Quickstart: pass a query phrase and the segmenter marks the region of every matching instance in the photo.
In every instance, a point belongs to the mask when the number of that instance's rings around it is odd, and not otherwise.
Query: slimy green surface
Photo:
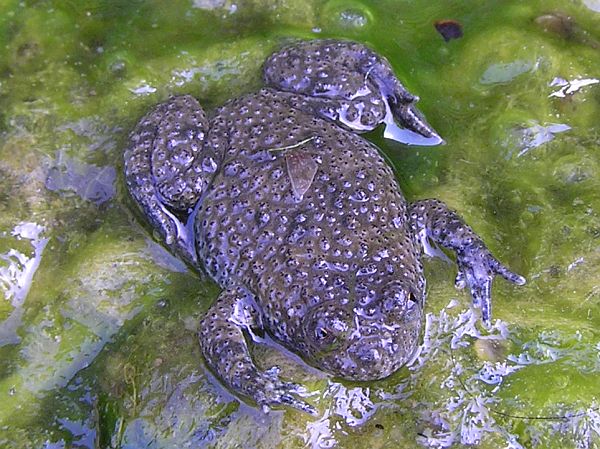
[[[421,448],[600,448],[600,4],[597,0],[476,2],[298,0],[56,1],[6,1],[0,1],[0,448]],[[220,290],[204,274],[193,272],[156,243],[123,188],[121,157],[129,130],[150,107],[173,94],[192,93],[209,110],[235,96],[260,87],[260,66],[268,54],[293,38],[341,37],[363,42],[387,57],[408,89],[421,97],[419,107],[448,144],[431,148],[409,147],[383,139],[381,129],[369,134],[393,164],[408,200],[437,197],[459,211],[502,261],[529,280],[523,288],[495,281],[492,327],[484,330],[466,292],[453,289],[455,267],[440,260],[427,261],[428,291],[422,351],[413,363],[382,382],[354,383],[332,379],[269,347],[255,347],[254,356],[260,366],[281,365],[282,376],[306,385],[321,416],[316,419],[292,410],[275,410],[267,415],[235,400],[203,366],[196,335],[199,321]],[[441,18],[461,22],[464,36],[446,43],[433,26]]]

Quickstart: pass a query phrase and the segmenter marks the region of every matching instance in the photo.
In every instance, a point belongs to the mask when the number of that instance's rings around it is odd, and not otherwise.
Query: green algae
[[[264,1],[195,0],[190,1],[4,1],[0,7],[0,256],[0,431],[0,448],[114,447],[314,448],[479,447],[544,447],[591,448],[600,446],[600,325],[600,206],[599,141],[600,85],[590,85],[562,98],[554,96],[553,79],[600,78],[597,69],[600,14],[579,2],[538,1],[516,2],[310,1],[272,0]],[[219,291],[203,274],[192,273],[155,243],[124,191],[122,178],[104,175],[120,172],[122,147],[128,132],[149,107],[173,94],[191,93],[209,109],[260,85],[260,66],[269,52],[293,38],[337,37],[361,40],[388,58],[409,90],[421,97],[420,108],[448,144],[439,148],[409,148],[382,139],[380,129],[368,135],[386,152],[409,199],[438,197],[460,211],[500,259],[529,280],[519,289],[499,280],[494,285],[494,327],[484,331],[468,308],[468,293],[453,289],[454,267],[437,260],[426,264],[429,284],[427,325],[422,351],[415,363],[383,381],[364,384],[330,379],[270,347],[255,348],[255,356],[260,366],[282,365],[282,376],[306,384],[322,415],[316,420],[289,409],[264,415],[244,403],[240,404],[204,369],[195,335],[199,320]],[[451,18],[463,24],[464,37],[446,43],[435,31],[434,20]],[[559,125],[569,126],[541,144],[532,143],[539,130]],[[21,300],[10,294],[34,267],[35,275]],[[489,344],[505,348],[491,359],[480,351]],[[34,224],[42,228],[36,236],[17,231]]]

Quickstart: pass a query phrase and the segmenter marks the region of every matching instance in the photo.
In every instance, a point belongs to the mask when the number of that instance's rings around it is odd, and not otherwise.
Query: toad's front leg
[[[498,275],[515,284],[522,285],[526,282],[525,278],[512,272],[492,255],[481,239],[462,219],[456,212],[452,211],[441,201],[431,199],[415,202],[410,205],[409,212],[412,229],[425,249],[428,245],[427,240],[430,239],[445,248],[451,249],[456,252],[458,271],[456,282],[457,289],[469,285],[474,304],[481,306],[483,322],[489,322],[491,318],[491,289],[493,278]]]
[[[234,392],[251,398],[265,410],[272,406],[287,405],[316,416],[316,409],[293,395],[302,392],[303,388],[297,384],[281,381],[278,377],[278,369],[274,367],[266,371],[260,371],[254,363],[250,355],[243,330],[246,329],[251,332],[254,326],[259,325],[258,313],[252,295],[245,288],[241,287],[230,287],[223,291],[208,311],[201,323],[199,335],[200,343],[205,360],[213,372]]]

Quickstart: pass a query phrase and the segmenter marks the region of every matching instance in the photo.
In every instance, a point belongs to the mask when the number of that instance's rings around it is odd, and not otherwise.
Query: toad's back
[[[362,138],[325,120],[303,111],[297,97],[265,89],[257,93],[234,100],[220,109],[212,122],[208,138],[213,148],[222,148],[225,153],[221,168],[204,198],[196,220],[199,257],[213,277],[223,285],[241,283],[251,290],[264,314],[267,327],[277,338],[288,345],[302,346],[305,342],[299,341],[302,319],[315,305],[330,302],[351,308],[367,306],[374,299],[382,296],[382,289],[392,280],[404,280],[421,297],[424,283],[417,251],[408,227],[406,204],[392,172],[375,147]]]

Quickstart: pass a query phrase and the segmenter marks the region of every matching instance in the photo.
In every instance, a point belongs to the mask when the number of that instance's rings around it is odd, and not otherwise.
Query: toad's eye
[[[352,319],[350,313],[345,309],[338,307],[337,304],[326,303],[313,308],[304,318],[303,323],[303,334],[308,344],[317,352],[324,351],[328,351],[343,344],[351,332]]]
[[[337,337],[335,330],[331,328],[331,323],[328,323],[327,320],[318,320],[313,330],[314,341],[317,345],[321,347],[325,347],[332,344],[336,341]]]
[[[328,350],[335,346],[340,342],[347,331],[347,325],[337,317],[322,317],[317,319],[312,328],[309,334],[314,345],[320,350]]]
[[[416,297],[413,291],[409,289],[404,289],[403,286],[395,282],[388,285],[384,290],[384,298],[382,302],[383,308],[386,313],[389,313],[394,311],[398,313],[404,313],[407,311],[412,309],[418,302]]]
[[[317,327],[316,329],[315,327],[315,338],[319,341],[325,340],[330,334],[330,330],[329,332],[326,328],[321,327]]]

